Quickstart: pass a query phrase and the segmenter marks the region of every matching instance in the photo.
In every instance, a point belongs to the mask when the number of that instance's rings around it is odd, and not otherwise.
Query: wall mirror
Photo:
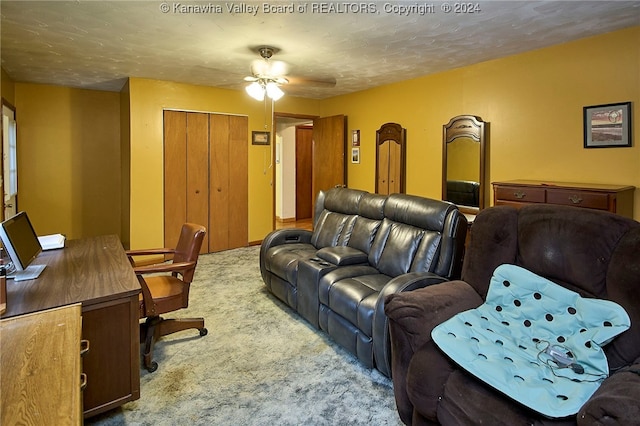
[[[469,115],[461,115],[452,118],[443,128],[443,180],[442,193],[443,200],[449,201],[459,206],[460,210],[467,213],[476,213],[484,207],[485,177],[485,124],[480,117]]]
[[[380,194],[405,193],[405,178],[406,174],[405,170],[406,146],[406,131],[400,124],[394,123],[387,123],[382,125],[380,129],[376,131],[376,185],[375,189],[376,193]]]

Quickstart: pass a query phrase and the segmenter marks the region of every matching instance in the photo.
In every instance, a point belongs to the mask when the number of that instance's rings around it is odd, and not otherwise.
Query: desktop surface
[[[68,241],[64,249],[41,252],[32,263],[32,265],[46,265],[45,269],[37,279],[21,281],[7,281],[7,311],[1,316],[4,318],[75,303],[82,303],[83,309],[91,305],[107,301],[117,297],[140,294],[140,286],[117,236],[111,235]]]

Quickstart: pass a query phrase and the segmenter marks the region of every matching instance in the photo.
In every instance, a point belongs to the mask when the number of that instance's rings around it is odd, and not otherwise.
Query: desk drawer
[[[545,203],[545,188],[516,187],[518,186],[511,187],[507,186],[499,186],[495,188],[495,196],[496,200],[501,200],[534,203]]]
[[[547,189],[547,202],[550,204],[554,204],[574,206],[586,208],[605,210],[609,210],[609,200],[610,195],[606,193],[553,189]]]

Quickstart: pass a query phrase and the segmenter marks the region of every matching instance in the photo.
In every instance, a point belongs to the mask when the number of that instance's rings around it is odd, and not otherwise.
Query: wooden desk
[[[81,306],[77,304],[10,318],[0,321],[0,345],[2,349],[0,367],[0,425],[82,425],[82,416],[80,343],[81,337]]]
[[[140,394],[139,306],[138,295],[141,289],[121,244],[117,236],[103,236],[84,239],[67,241],[64,249],[42,252],[33,263],[48,265],[37,280],[16,282],[7,281],[7,309],[2,318],[10,317],[80,302],[82,306],[82,338],[90,341],[91,349],[82,360],[88,383],[83,395],[84,401],[84,418],[92,416],[139,398]]]

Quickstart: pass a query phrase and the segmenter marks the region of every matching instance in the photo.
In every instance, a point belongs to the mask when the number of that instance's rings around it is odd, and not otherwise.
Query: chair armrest
[[[623,425],[637,424],[640,414],[640,378],[640,357],[630,366],[619,370],[603,381],[601,385],[591,398],[586,402],[577,414],[577,422],[578,426],[595,425]]]
[[[173,272],[180,272],[186,269],[191,268],[195,266],[196,262],[177,262],[173,263],[167,263],[159,264],[144,266],[140,266],[133,268],[136,275],[152,273]]]
[[[157,256],[171,254],[175,254],[175,249],[165,248],[155,248],[153,249],[134,249],[125,251],[125,252],[130,263],[134,268],[138,266],[138,262],[142,264],[155,264],[163,262],[159,259],[151,258],[152,260],[145,261],[144,258],[142,261],[136,261],[133,257],[140,256]]]
[[[165,248],[156,248],[154,249],[138,249],[128,250],[125,252],[128,256],[149,255],[167,254],[171,254],[175,253],[175,249]]]
[[[429,272],[413,272],[398,276],[387,283],[381,291],[376,302],[373,321],[373,348],[376,365],[379,371],[391,378],[391,352],[389,332],[388,319],[384,312],[385,306],[385,301],[388,295],[398,293],[411,291],[429,286],[446,282],[446,278],[440,276]]]

